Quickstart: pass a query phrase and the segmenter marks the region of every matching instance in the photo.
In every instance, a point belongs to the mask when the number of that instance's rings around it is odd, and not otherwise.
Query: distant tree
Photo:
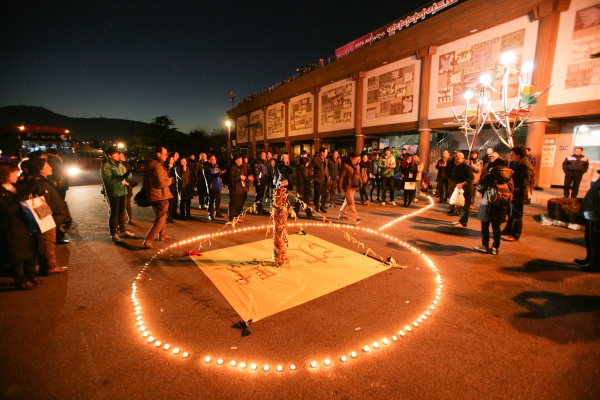
[[[165,147],[170,151],[181,151],[186,145],[186,135],[178,130],[174,127],[175,123],[172,119],[165,115],[154,118],[145,130],[139,131],[133,135],[130,141],[129,153],[131,158],[139,159],[148,159],[153,157],[153,151],[154,147],[161,145]]]

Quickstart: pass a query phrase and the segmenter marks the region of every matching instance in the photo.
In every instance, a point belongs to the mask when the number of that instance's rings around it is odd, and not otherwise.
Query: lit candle
[[[312,361],[310,365],[312,368],[316,368],[317,367],[317,363],[316,361]]]
[[[241,362],[239,365],[239,367],[243,369],[244,368],[246,367],[246,363],[245,362]]]
[[[379,346],[378,342],[374,342],[373,345],[373,346],[375,349],[379,348]]]
[[[354,351],[351,352],[351,357],[354,358],[356,358],[357,357],[357,353]]]
[[[276,369],[278,372],[282,372],[283,371],[283,367],[280,365],[278,365]]]
[[[252,370],[256,370],[257,367],[255,363],[252,363],[250,367]]]
[[[204,360],[205,363],[210,363],[211,359],[209,356],[206,356]]]
[[[157,347],[161,346],[161,342],[158,340],[155,341],[155,346]]]
[[[174,348],[173,352],[174,354],[178,354],[180,351],[180,349],[178,348]]]
[[[345,356],[343,356],[339,359],[343,362],[346,362],[347,361],[347,357]]]
[[[368,346],[364,346],[363,351],[365,352],[369,352],[369,346],[367,345]]]
[[[267,365],[266,364],[263,368],[263,370],[266,371],[264,372],[269,371],[270,367]]]
[[[230,363],[230,366],[234,367],[236,365],[236,361],[234,360],[233,359]]]
[[[330,359],[327,358],[324,363],[327,367],[328,366],[332,364],[331,363]]]
[[[291,366],[290,364],[290,370],[292,370],[292,371],[296,369],[296,367],[293,363]]]
[[[185,358],[189,357],[189,353],[188,352],[184,352],[182,355],[183,358]]]
[[[219,365],[223,364],[224,360],[223,362],[223,359],[219,358],[217,361],[218,366]]]

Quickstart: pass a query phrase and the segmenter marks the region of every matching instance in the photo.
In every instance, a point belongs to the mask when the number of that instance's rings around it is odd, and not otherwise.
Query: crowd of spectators
[[[7,162],[0,162],[0,257],[3,265],[7,265],[17,288],[21,290],[33,290],[45,282],[39,277],[66,272],[69,267],[59,265],[56,254],[56,246],[69,243],[64,231],[70,227],[72,221],[65,199],[68,188],[68,179],[62,168],[62,161],[52,148],[47,152],[39,150],[31,153],[19,165]],[[21,203],[31,199],[40,197],[46,208],[55,226],[41,233],[32,217],[27,216]]]

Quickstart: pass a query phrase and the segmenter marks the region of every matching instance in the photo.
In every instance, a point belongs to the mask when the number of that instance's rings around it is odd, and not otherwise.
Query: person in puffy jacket
[[[482,200],[479,207],[478,214],[478,218],[481,222],[482,244],[473,248],[476,250],[485,253],[490,253],[498,256],[501,238],[501,224],[505,222],[510,205],[509,201],[504,204],[493,204],[489,201],[495,190],[504,190],[506,194],[511,194],[514,188],[514,184],[512,179],[514,172],[508,166],[508,160],[500,158],[494,159],[490,158],[489,167],[489,171],[481,181],[476,190],[482,194]],[[492,226],[493,237],[492,248],[489,247],[490,235],[489,229],[490,225]]]
[[[153,240],[158,236],[159,240],[171,239],[166,233],[166,223],[169,205],[169,201],[173,198],[170,188],[175,179],[169,176],[165,162],[168,156],[167,148],[159,146],[155,149],[155,158],[147,162],[145,167],[144,174],[143,189],[155,213],[155,220],[152,226],[146,235],[143,245],[144,248],[152,248]]]
[[[52,211],[52,216],[56,225],[57,226],[41,234],[45,245],[44,257],[40,257],[40,275],[59,273],[65,272],[67,267],[58,266],[56,254],[56,228],[71,222],[71,217],[66,204],[54,186],[47,178],[52,175],[52,168],[45,159],[32,159],[29,164],[29,175],[27,184],[31,193],[38,196],[44,196],[45,200]]]
[[[131,237],[136,236],[131,232],[126,230],[126,197],[128,193],[127,187],[134,182],[128,178],[130,174],[120,161],[120,157],[118,149],[114,147],[108,147],[105,152],[106,160],[102,165],[100,170],[104,188],[104,192],[109,206],[109,230],[111,238],[114,242],[120,242],[122,237]],[[118,228],[120,232],[120,236],[117,232]]]
[[[587,157],[583,155],[583,148],[577,147],[573,155],[567,157],[564,161],[562,165],[563,172],[565,173],[564,184],[564,197],[569,198],[569,192],[571,189],[571,197],[576,198],[578,194],[580,183],[584,174],[589,170],[589,161]]]
[[[223,182],[221,177],[226,171],[219,168],[216,157],[215,155],[209,155],[207,162],[203,163],[204,173],[209,193],[208,210],[208,220],[216,220],[217,217],[221,217],[225,216],[220,212],[221,194],[223,186]]]

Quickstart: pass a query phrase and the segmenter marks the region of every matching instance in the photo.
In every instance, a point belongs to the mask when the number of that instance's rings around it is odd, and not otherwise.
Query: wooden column
[[[352,78],[356,83],[355,108],[355,150],[359,155],[364,149],[365,137],[362,133],[362,112],[363,106],[364,86],[363,88],[364,79],[366,75],[366,71],[359,71],[353,73]]]
[[[285,152],[287,152],[290,156],[291,158],[291,143],[289,139],[289,102],[290,100],[291,99],[287,98],[283,100],[284,106],[284,128],[285,136],[284,140],[285,146]]]
[[[568,10],[570,4],[570,0],[560,0],[556,2],[549,1],[540,5],[530,12],[529,16],[532,21],[539,20],[539,25],[534,62],[534,69],[532,77],[533,92],[537,92],[543,90],[550,85],[555,54],[560,17],[561,12]],[[531,153],[538,161],[534,168],[538,180],[540,173],[543,141],[546,130],[546,126],[549,121],[545,116],[548,102],[548,93],[540,97],[531,115],[531,119],[533,122],[529,124],[526,139],[526,147],[531,148]]]
[[[268,107],[266,106],[265,105],[262,109],[263,113],[263,136],[264,146],[265,152],[269,151],[269,145],[267,139],[267,131],[266,127],[267,115],[267,111]]]
[[[314,95],[314,106],[313,129],[314,152],[317,153],[321,145],[321,141],[319,137],[319,123],[321,118],[319,105],[320,103],[320,87],[314,87],[311,91]],[[311,158],[314,154],[310,154]]]
[[[431,130],[428,123],[429,118],[428,113],[431,85],[432,55],[436,54],[437,50],[437,46],[430,46],[419,49],[416,54],[417,59],[421,59],[421,70],[419,102],[418,119],[419,143],[419,149],[421,160],[424,166],[423,171],[429,171],[429,159],[431,136]]]

